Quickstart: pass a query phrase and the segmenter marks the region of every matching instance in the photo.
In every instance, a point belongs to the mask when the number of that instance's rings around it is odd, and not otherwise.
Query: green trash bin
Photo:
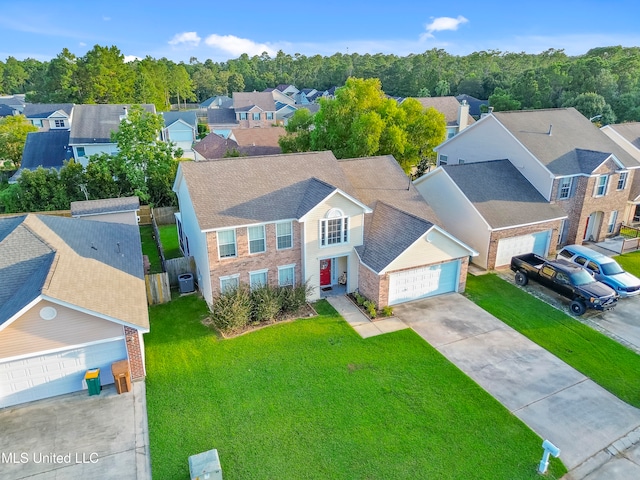
[[[100,369],[100,368],[87,370],[85,376],[85,380],[87,384],[89,396],[95,395],[99,395],[101,390],[100,377]]]

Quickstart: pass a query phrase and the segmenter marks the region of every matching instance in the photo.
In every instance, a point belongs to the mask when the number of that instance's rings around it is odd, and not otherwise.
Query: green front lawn
[[[470,275],[467,280],[466,296],[490,313],[570,365],[624,401],[636,407],[640,407],[640,356],[613,340],[549,305],[493,274],[475,277]]]
[[[179,242],[176,224],[171,224],[167,225],[159,225],[158,228],[160,236],[160,240],[163,248],[165,259],[179,258],[183,256],[179,246]]]
[[[623,269],[632,274],[640,278],[640,251],[628,253],[614,257],[616,261],[620,264]]]
[[[153,236],[153,229],[151,225],[144,225],[139,227],[140,229],[143,255],[147,255],[151,266],[150,273],[162,273],[162,266],[156,242]]]
[[[538,479],[536,471],[541,454],[541,439],[415,333],[407,330],[362,340],[324,300],[315,304],[320,316],[272,326],[231,340],[221,340],[199,320],[208,313],[204,302],[195,296],[185,296],[164,305],[150,307],[151,332],[145,336],[147,363],[147,401],[153,478],[168,479],[188,479],[188,457],[216,447],[218,451],[225,479],[418,479],[445,478]],[[566,471],[560,461],[552,458],[549,478],[560,478]]]

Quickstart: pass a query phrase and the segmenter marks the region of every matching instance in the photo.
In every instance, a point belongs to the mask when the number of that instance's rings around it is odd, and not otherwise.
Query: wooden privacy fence
[[[152,305],[165,303],[171,301],[171,292],[169,280],[169,276],[167,272],[145,275],[145,282],[148,304]]]
[[[157,225],[167,225],[176,223],[175,215],[174,214],[178,211],[178,207],[160,207],[158,208],[154,208],[152,212],[154,219]]]
[[[168,275],[169,286],[175,286],[179,285],[178,276],[187,273],[195,273],[195,261],[193,257],[181,257],[179,258],[169,259],[164,261],[164,265],[165,271]]]
[[[626,253],[638,250],[640,250],[640,238],[628,238],[623,240],[622,248],[620,253]]]

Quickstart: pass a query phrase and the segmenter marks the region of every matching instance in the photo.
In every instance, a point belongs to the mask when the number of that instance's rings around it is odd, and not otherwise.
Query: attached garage
[[[389,305],[394,305],[409,301],[433,296],[456,291],[458,286],[460,270],[460,259],[454,261],[397,272],[390,274],[389,283]]]
[[[102,385],[110,384],[114,382],[111,372],[111,364],[116,361],[128,358],[124,338],[51,353],[31,356],[26,358],[0,363],[0,408],[59,395],[75,392],[86,388],[84,381],[84,375],[88,369],[100,368],[100,379]]]
[[[532,252],[542,256],[546,256],[549,249],[549,243],[552,231],[546,230],[541,232],[501,239],[498,243],[496,256],[495,267],[509,265],[512,257],[518,255]]]

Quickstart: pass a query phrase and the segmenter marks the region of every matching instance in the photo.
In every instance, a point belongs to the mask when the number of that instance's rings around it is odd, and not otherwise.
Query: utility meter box
[[[222,473],[218,455],[217,448],[188,457],[191,480],[222,480]]]

